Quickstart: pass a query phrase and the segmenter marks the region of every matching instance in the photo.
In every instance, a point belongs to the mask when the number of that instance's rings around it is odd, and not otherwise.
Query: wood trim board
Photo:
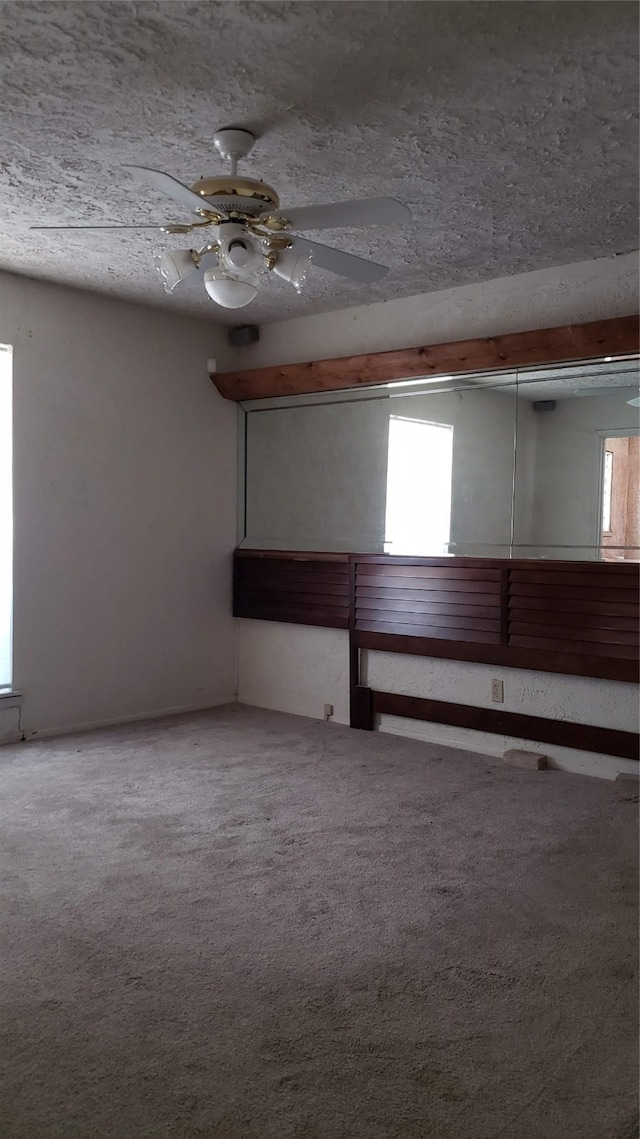
[[[358,648],[409,655],[481,663],[513,668],[634,683],[638,681],[639,666],[636,660],[592,656],[585,653],[570,653],[537,649],[434,639],[371,631],[355,633],[355,643]]]
[[[240,401],[335,391],[414,378],[495,370],[633,354],[640,350],[639,319],[636,314],[613,319],[412,348],[215,374],[212,379],[221,395],[229,400]]]
[[[371,720],[377,713],[438,723],[503,735],[592,752],[596,752],[638,761],[638,736],[634,733],[542,717],[521,714],[373,690],[368,701],[364,689],[359,698],[361,708],[371,708]]]

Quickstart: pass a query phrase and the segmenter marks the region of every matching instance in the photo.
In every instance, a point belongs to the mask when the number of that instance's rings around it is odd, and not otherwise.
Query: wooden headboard
[[[413,558],[378,555],[256,551],[237,549],[234,560],[234,613],[236,617],[349,629],[352,727],[371,728],[376,711],[428,719],[638,759],[638,739],[631,733],[387,693],[376,693],[360,685],[360,652],[367,649],[630,682],[638,679],[640,566],[635,562],[621,563],[457,558]]]

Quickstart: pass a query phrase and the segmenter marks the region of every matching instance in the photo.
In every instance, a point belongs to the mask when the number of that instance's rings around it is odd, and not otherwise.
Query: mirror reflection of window
[[[621,433],[618,437],[604,439],[604,455],[602,509],[602,558],[609,561],[638,560],[638,547],[640,543],[640,438],[637,433],[626,435]]]
[[[640,560],[640,528],[633,520],[638,514],[637,440],[638,434],[638,361],[637,357],[541,365],[524,369],[405,380],[386,385],[247,404],[242,445],[246,447],[246,547],[396,553],[402,555],[544,558],[595,560]],[[628,449],[627,512],[624,534],[620,530],[620,444]],[[605,476],[605,450],[610,451],[610,479]]]
[[[611,503],[612,489],[613,467],[613,452],[609,450],[605,450],[605,454],[603,484],[603,510],[602,525],[603,537],[611,533]]]
[[[434,423],[397,416],[390,416],[389,427],[385,531],[384,551],[394,555],[439,556],[448,555],[450,538],[453,441],[453,426],[446,424]]]

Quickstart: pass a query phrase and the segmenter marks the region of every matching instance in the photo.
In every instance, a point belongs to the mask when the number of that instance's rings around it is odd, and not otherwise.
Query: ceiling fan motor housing
[[[237,176],[226,175],[219,177],[203,178],[190,187],[196,194],[204,199],[203,208],[210,206],[222,213],[254,218],[279,207],[279,197],[274,189],[261,181]]]

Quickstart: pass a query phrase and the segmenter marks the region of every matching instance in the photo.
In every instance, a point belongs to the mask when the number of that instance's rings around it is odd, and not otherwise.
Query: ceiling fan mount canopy
[[[215,133],[213,139],[214,145],[220,155],[224,160],[234,164],[247,156],[254,146],[256,139],[253,133],[243,128],[222,128]]]

